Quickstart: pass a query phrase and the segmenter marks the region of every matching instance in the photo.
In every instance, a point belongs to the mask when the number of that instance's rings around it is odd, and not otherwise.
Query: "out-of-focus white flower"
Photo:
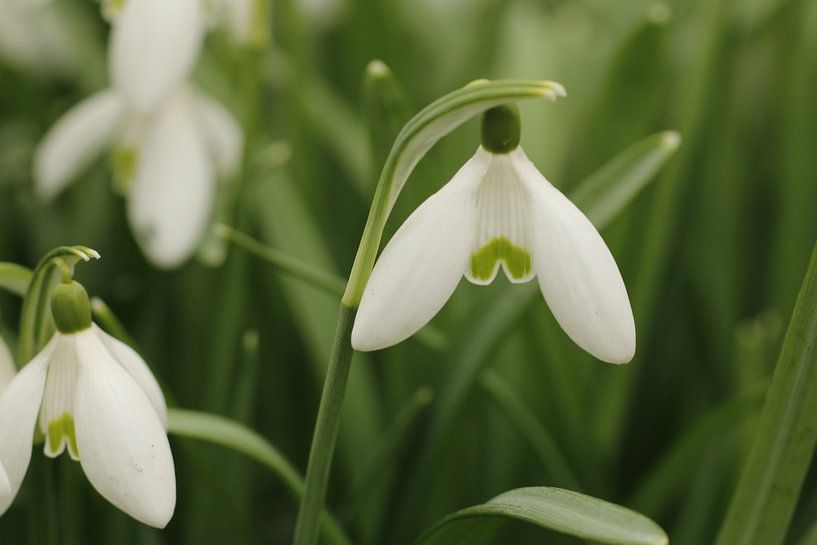
[[[418,207],[399,229],[379,257],[364,292],[353,329],[352,344],[358,350],[374,350],[394,345],[415,333],[440,310],[464,276],[474,284],[491,284],[501,267],[510,283],[524,283],[536,276],[541,290],[557,321],[574,342],[599,359],[613,363],[627,363],[633,356],[635,348],[635,327],[626,289],[616,264],[602,238],[588,218],[538,171],[519,146],[518,119],[501,115],[496,122],[501,138],[487,138],[483,127],[483,144],[448,184]]]
[[[71,70],[75,65],[77,55],[75,42],[71,28],[62,21],[49,0],[0,0],[0,56],[11,64],[28,71],[39,74],[56,74],[61,75]]]
[[[105,333],[92,323],[86,294],[80,285],[63,283],[55,289],[52,305],[57,331],[44,349],[16,375],[0,399],[0,459],[8,474],[11,490],[9,495],[0,498],[0,514],[6,511],[18,492],[30,461],[35,427],[45,436],[44,453],[50,457],[57,457],[67,449],[71,458],[80,462],[84,472],[95,489],[112,504],[145,524],[161,528],[167,524],[175,509],[176,493],[174,464],[166,433],[167,408],[159,386],[146,364],[131,348]],[[82,309],[68,311],[61,317],[56,302],[60,295],[59,290],[81,290],[79,296],[84,298]],[[75,291],[68,298],[71,304],[78,299]]]
[[[127,100],[133,109],[143,114],[152,112],[189,77],[197,60],[206,28],[203,5],[201,0],[127,0],[114,20],[110,39],[109,68],[113,85]]]
[[[206,229],[211,210],[217,176],[228,177],[238,168],[242,147],[242,133],[233,116],[217,101],[197,90],[182,87],[166,99],[155,112],[145,116],[129,107],[130,102],[115,89],[106,90],[90,97],[73,108],[56,123],[42,141],[35,154],[34,177],[36,191],[44,199],[53,198],[95,158],[107,149],[114,147],[128,159],[124,174],[127,179],[128,217],[136,238],[146,255],[158,266],[169,268],[177,266],[191,255]]]

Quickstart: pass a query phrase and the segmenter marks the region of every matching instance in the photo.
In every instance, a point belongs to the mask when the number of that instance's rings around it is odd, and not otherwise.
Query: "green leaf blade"
[[[453,535],[463,536],[465,530],[471,539],[468,543],[488,543],[485,539],[479,540],[480,533],[489,538],[496,530],[496,519],[515,520],[594,542],[612,545],[665,545],[669,542],[666,533],[655,523],[646,517],[624,507],[596,498],[568,490],[548,487],[531,487],[517,489],[504,493],[481,505],[464,509],[446,517],[433,527],[418,541],[416,545],[438,545],[460,543],[452,539]],[[481,531],[482,524],[487,526]]]
[[[717,545],[779,545],[784,541],[817,441],[817,428],[814,424],[814,416],[817,412],[817,247],[816,245],[784,340],[752,447],[727,515],[717,540]]]

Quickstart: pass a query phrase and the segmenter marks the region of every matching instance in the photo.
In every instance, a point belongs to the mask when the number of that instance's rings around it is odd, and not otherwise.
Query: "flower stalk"
[[[337,437],[341,411],[352,358],[351,334],[355,315],[374,264],[388,217],[399,194],[415,166],[430,148],[441,138],[469,119],[493,107],[526,98],[547,98],[551,100],[564,95],[564,89],[557,83],[546,81],[502,80],[494,82],[480,81],[457,90],[437,100],[422,110],[405,125],[395,141],[379,178],[368,217],[342,301],[334,340],[320,404],[307,467],[304,496],[299,510],[293,545],[316,545],[319,537],[319,520],[327,490],[333,452]]]

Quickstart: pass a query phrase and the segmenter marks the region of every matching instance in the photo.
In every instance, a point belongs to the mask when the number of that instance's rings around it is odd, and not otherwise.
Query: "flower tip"
[[[374,59],[368,63],[366,68],[366,72],[369,78],[374,79],[379,79],[389,77],[391,72],[388,66],[384,62],[379,59]]]
[[[567,95],[565,88],[560,84],[556,82],[550,81],[543,81],[542,83],[543,87],[542,91],[542,95],[552,101],[554,101],[560,97],[566,97]]]
[[[479,86],[484,85],[491,82],[490,81],[490,80],[483,78],[475,80],[474,80],[465,85],[465,88],[467,88]]]
[[[680,147],[682,139],[680,133],[676,131],[665,131],[662,135],[661,139],[661,143],[664,148],[670,151],[675,151]]]

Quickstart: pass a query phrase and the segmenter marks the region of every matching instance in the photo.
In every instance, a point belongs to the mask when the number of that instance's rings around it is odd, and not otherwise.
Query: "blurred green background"
[[[654,181],[603,233],[622,271],[635,311],[639,345],[635,361],[620,368],[595,361],[570,342],[551,317],[544,300],[500,279],[487,289],[463,283],[433,325],[446,336],[438,350],[413,339],[376,354],[356,355],[328,502],[358,545],[405,545],[444,514],[519,486],[552,485],[580,490],[636,509],[662,524],[674,545],[713,543],[736,481],[817,230],[817,2],[810,0],[704,0],[663,2],[584,0],[275,0],[270,45],[264,52],[238,50],[220,33],[210,34],[195,79],[228,106],[251,132],[249,158],[242,178],[225,187],[215,218],[330,272],[345,275],[351,267],[387,142],[370,140],[363,81],[367,63],[382,58],[403,88],[403,121],[428,102],[477,78],[551,79],[567,87],[567,99],[522,104],[523,148],[547,178],[567,191],[630,145],[660,130],[678,130],[684,143]],[[32,194],[31,153],[42,135],[70,106],[106,85],[105,48],[108,29],[94,1],[56,0],[61,23],[73,31],[60,66],[32,68],[0,57],[0,259],[32,267],[51,247],[81,243],[101,252],[102,261],[78,267],[78,278],[115,311],[164,385],[171,405],[228,415],[259,431],[303,472],[337,313],[338,300],[211,236],[199,256],[176,272],[158,271],[144,260],[126,224],[123,199],[112,190],[110,162],[101,159],[53,204],[40,204]],[[70,460],[47,461],[36,452],[31,470],[54,480],[55,496],[44,499],[28,480],[11,510],[0,519],[1,543],[35,543],[37,518],[56,511],[61,543],[171,544],[289,543],[297,504],[277,478],[255,462],[220,448],[174,438],[179,497],[175,517],[164,533],[139,525],[101,499]],[[390,219],[387,237],[417,204],[447,181],[478,145],[478,123],[473,120],[434,147],[415,172]],[[817,474],[812,467],[787,543],[817,544]],[[497,542],[570,544],[577,541],[510,525]],[[14,335],[20,300],[3,293],[0,306],[7,339]]]

